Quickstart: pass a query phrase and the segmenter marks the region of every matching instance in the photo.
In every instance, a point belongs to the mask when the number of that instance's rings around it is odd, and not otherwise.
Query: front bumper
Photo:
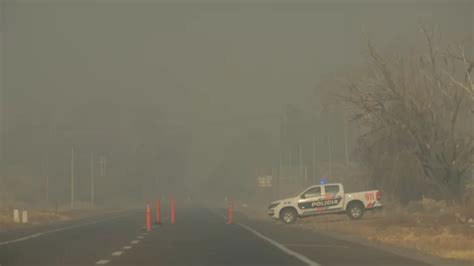
[[[275,212],[274,209],[272,209],[268,211],[268,215],[272,217],[273,217]]]

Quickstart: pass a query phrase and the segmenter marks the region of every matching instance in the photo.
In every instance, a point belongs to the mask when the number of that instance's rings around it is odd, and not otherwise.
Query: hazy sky
[[[456,1],[343,1],[318,3],[285,1],[277,3],[255,1],[215,3],[199,1],[188,3],[149,1],[39,1],[11,1],[7,14],[7,95],[22,95],[19,99],[28,97],[35,101],[61,103],[58,110],[85,103],[95,99],[103,99],[123,105],[138,106],[159,106],[167,115],[170,124],[187,126],[193,134],[193,169],[196,175],[206,175],[228,145],[238,136],[255,129],[265,129],[277,140],[279,119],[272,119],[235,123],[230,127],[201,125],[239,117],[257,117],[280,113],[283,104],[294,104],[309,109],[311,96],[322,76],[337,69],[360,61],[363,50],[363,32],[368,32],[383,47],[413,43],[420,23],[440,25],[444,40],[448,42],[456,42],[473,34],[473,3]]]

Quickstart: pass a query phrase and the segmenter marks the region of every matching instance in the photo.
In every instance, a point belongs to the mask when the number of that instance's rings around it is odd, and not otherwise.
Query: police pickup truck
[[[311,186],[302,192],[296,197],[275,201],[270,204],[268,208],[268,213],[272,218],[280,220],[287,224],[294,223],[299,216],[301,218],[323,214],[346,214],[352,219],[360,219],[366,210],[371,210],[382,207],[381,195],[380,191],[376,190],[351,193],[344,193],[343,185],[339,183],[323,184],[315,186]]]

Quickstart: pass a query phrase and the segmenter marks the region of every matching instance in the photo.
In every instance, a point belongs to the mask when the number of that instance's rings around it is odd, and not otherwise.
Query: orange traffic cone
[[[171,199],[170,203],[170,207],[171,211],[170,220],[171,224],[174,224],[175,222],[175,200],[173,199]]]
[[[151,231],[151,210],[150,203],[147,203],[146,214],[146,227],[147,231]]]
[[[231,201],[228,206],[228,220],[227,224],[232,224],[233,222],[233,204]]]
[[[158,199],[156,203],[156,218],[155,216],[156,220],[155,223],[157,224],[161,224],[161,208],[160,199]]]

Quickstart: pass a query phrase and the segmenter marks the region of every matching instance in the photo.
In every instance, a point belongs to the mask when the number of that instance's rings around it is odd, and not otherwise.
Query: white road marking
[[[113,256],[118,256],[122,255],[123,252],[121,251],[115,251],[117,252],[113,252],[112,255]]]
[[[108,263],[110,261],[108,260],[100,260],[96,262],[96,264],[103,265]]]
[[[291,243],[285,243],[284,246],[304,247],[308,247],[323,248],[349,248],[348,246],[338,245],[329,245],[313,244],[309,244]]]
[[[3,242],[0,242],[0,246],[6,245],[31,239],[50,234],[52,233],[64,231],[77,228],[95,224],[105,221],[111,220],[119,218],[129,214],[125,214],[123,215],[117,216],[110,218],[100,219],[95,221],[68,226],[48,231],[38,233],[30,235],[16,239]]]
[[[238,225],[254,234],[258,237],[268,242],[274,246],[281,250],[287,254],[294,257],[310,266],[319,266],[321,265],[304,256],[289,249],[283,245],[272,239],[263,235],[255,230],[246,225],[239,223],[237,223]]]
[[[145,237],[143,236],[138,236],[138,239],[143,239]]]
[[[135,240],[134,240],[129,243],[133,244],[137,244],[141,241]]]
[[[123,249],[131,249],[131,246],[124,246]]]

